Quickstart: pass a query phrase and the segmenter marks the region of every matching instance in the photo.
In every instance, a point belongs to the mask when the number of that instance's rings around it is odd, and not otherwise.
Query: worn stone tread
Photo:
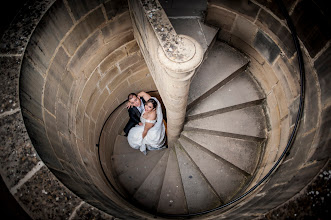
[[[207,134],[199,132],[189,131],[185,131],[181,134],[183,135],[206,149],[211,152],[215,154],[239,168],[252,175],[255,170],[258,163],[259,158],[261,151],[261,143],[253,141],[242,140],[234,138],[228,137],[224,137],[211,134]]]
[[[167,165],[169,154],[169,150],[167,149],[160,160],[158,162],[143,183],[139,188],[134,195],[135,200],[146,208],[150,210],[156,210],[158,203],[165,173]]]
[[[156,152],[154,155],[151,154],[155,152],[149,152],[150,157],[146,157],[141,160],[137,160],[136,157],[126,158],[126,161],[133,161],[130,165],[126,171],[118,176],[118,181],[123,187],[130,195],[133,195],[138,189],[148,176],[165,152],[164,150],[161,150]],[[141,154],[144,156],[142,153],[137,150],[139,154]]]
[[[175,147],[182,180],[188,208],[189,213],[194,213],[214,208],[222,204],[220,198],[203,176],[203,174],[198,170],[196,166],[188,156],[180,145],[180,143],[177,143],[176,147]]]
[[[254,80],[244,71],[236,77],[216,91],[203,100],[202,100],[197,104],[187,111],[187,115],[190,116],[204,113],[241,104],[263,99],[265,97],[261,90]]]
[[[158,213],[177,214],[188,214],[188,210],[183,186],[180,173],[177,157],[174,149],[169,149],[170,152],[169,155],[167,167],[165,174],[161,192],[157,210]]]
[[[245,175],[241,172],[239,170],[235,169],[227,163],[221,160],[213,155],[206,152],[202,150],[184,138],[180,138],[179,140],[181,144],[190,157],[198,167],[200,171],[201,171],[213,188],[218,194],[222,200],[223,203],[228,201],[240,190],[247,179]]]
[[[193,78],[191,83],[188,100],[188,104],[191,104],[201,96],[209,91],[222,82],[230,77],[239,70],[246,66],[248,62],[247,58],[245,56],[229,46],[223,43],[216,41],[213,45],[209,50],[208,56],[203,63],[198,71]]]
[[[213,131],[226,132],[235,134],[261,138],[266,138],[266,124],[265,117],[263,109],[261,105],[257,106],[253,106],[242,109],[232,111],[214,115],[207,117],[199,119],[191,120],[186,123],[184,129],[189,127],[192,128],[203,129]]]

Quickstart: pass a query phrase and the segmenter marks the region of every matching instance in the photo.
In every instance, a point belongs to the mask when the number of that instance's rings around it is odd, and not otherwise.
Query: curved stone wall
[[[249,70],[261,85],[266,94],[267,109],[270,117],[270,125],[269,138],[259,172],[252,184],[253,185],[265,175],[280,156],[286,145],[290,134],[294,126],[299,102],[300,88],[297,56],[292,37],[285,20],[275,2],[255,1],[235,1],[209,0],[205,23],[220,27],[219,39],[240,50],[250,57]],[[330,108],[328,92],[325,84],[327,68],[321,66],[330,60],[329,49],[330,32],[326,30],[328,26],[318,6],[309,1],[286,1],[286,6],[297,29],[298,35],[301,42],[305,65],[306,79],[305,106],[303,116],[300,122],[300,127],[293,145],[274,175],[247,200],[228,212],[226,216],[230,218],[237,217],[241,214],[254,216],[265,213],[269,210],[283,203],[302,190],[312,179],[329,159],[330,151],[326,146],[330,138],[325,132],[330,133],[330,129],[325,130],[321,129],[327,127],[330,119],[326,115]],[[310,13],[316,15],[313,20],[317,23],[308,22],[308,24],[304,22]],[[316,37],[321,39],[317,48]],[[312,28],[307,29],[306,25]]]
[[[127,12],[121,1],[88,1],[62,0],[58,1],[46,0],[30,2],[20,12],[2,38],[0,50],[1,94],[2,105],[0,110],[1,138],[1,175],[11,192],[20,204],[31,217],[39,219],[62,218],[80,219],[87,213],[92,216],[107,219],[113,218],[92,206],[97,207],[113,215],[127,219],[136,218],[141,214],[124,201],[118,200],[103,178],[98,165],[95,145],[105,118],[125,99],[128,91],[156,90],[132,35]],[[295,24],[303,49],[306,68],[306,92],[305,111],[295,143],[275,174],[247,204],[242,203],[225,216],[232,218],[251,217],[262,214],[286,201],[307,185],[329,158],[330,120],[330,64],[330,19],[324,17],[323,3],[316,5],[311,0],[285,2]],[[283,148],[294,121],[294,117],[298,100],[298,74],[296,56],[288,29],[274,2],[256,1],[239,1],[211,0],[209,6],[206,22],[221,27],[219,38],[242,51],[251,58],[250,69],[267,93],[268,97],[269,113],[275,120],[270,122],[274,138],[280,138],[279,151]],[[276,155],[263,162],[266,170],[261,170],[260,175],[268,169],[279,155],[279,152],[265,152],[265,155]],[[120,207],[112,201],[125,205]],[[137,59],[136,63],[129,67],[128,63],[132,64]],[[20,73],[20,91],[18,90]],[[142,81],[135,80],[143,76]],[[117,86],[119,81],[125,83]],[[67,189],[62,182],[74,192]],[[120,25],[122,21],[128,25]]]

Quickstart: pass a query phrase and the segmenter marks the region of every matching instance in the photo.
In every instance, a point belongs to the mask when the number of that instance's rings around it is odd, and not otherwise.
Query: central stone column
[[[167,126],[168,144],[171,148],[179,136],[183,128],[185,118],[188,93],[191,79],[197,69],[203,60],[203,51],[199,43],[191,37],[183,35],[177,35],[169,20],[160,4],[157,0],[129,0],[130,12],[134,29],[134,34],[153,78],[166,108],[167,114]]]

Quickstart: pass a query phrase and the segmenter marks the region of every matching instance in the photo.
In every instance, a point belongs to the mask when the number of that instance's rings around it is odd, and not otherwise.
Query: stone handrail
[[[167,126],[168,144],[170,148],[179,136],[182,130],[184,123],[186,111],[188,93],[191,79],[197,68],[201,63],[203,59],[203,51],[199,43],[191,37],[183,35],[177,35],[168,18],[158,0],[129,0],[130,11],[135,37],[138,43],[148,67],[157,87],[167,111]]]

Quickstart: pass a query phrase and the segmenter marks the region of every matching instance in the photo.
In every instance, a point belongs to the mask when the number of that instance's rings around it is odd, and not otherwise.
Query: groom
[[[144,108],[144,105],[146,101],[141,97],[134,93],[130,93],[128,96],[128,103],[127,105],[130,119],[129,120],[124,129],[125,136],[127,136],[131,128],[138,124],[141,125],[140,118],[142,112]]]

